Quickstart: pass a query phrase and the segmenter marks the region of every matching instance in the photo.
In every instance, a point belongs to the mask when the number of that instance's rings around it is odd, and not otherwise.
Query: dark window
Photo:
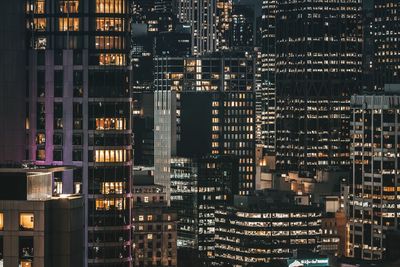
[[[40,97],[44,97],[45,95],[45,71],[38,71],[37,74],[37,96]]]
[[[76,97],[83,97],[83,72],[81,71],[74,71],[73,74],[73,96]]]
[[[54,150],[53,153],[53,160],[56,161],[62,161],[63,159],[62,154],[63,154],[62,150]]]
[[[63,72],[62,70],[58,70],[54,72],[54,96],[57,97],[62,97],[63,95]]]

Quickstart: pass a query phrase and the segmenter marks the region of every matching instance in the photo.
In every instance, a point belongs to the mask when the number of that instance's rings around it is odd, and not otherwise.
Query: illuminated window
[[[112,198],[109,198],[105,199],[96,199],[96,210],[123,210],[124,206],[124,199],[120,198],[115,198],[117,199]]]
[[[96,130],[125,130],[126,128],[126,119],[124,118],[96,118]]]
[[[34,21],[34,29],[38,31],[45,31],[46,29],[46,18],[35,18]]]
[[[153,217],[152,215],[148,215],[147,217],[147,221],[152,221]]]
[[[124,20],[121,18],[97,18],[96,21],[96,30],[99,31],[123,31],[124,29]]]
[[[34,228],[34,214],[32,213],[21,213],[20,216],[20,229],[23,230],[33,230]]]
[[[123,182],[103,182],[101,186],[101,193],[104,194],[122,194],[123,192]]]
[[[123,37],[115,36],[96,36],[95,39],[95,48],[98,49],[124,49],[125,46]]]
[[[123,13],[124,11],[124,6],[125,0],[96,0],[96,13]]]
[[[4,214],[2,213],[0,213],[0,230],[1,232],[4,228]]]
[[[144,220],[144,216],[143,215],[139,215],[139,221],[143,221]]]
[[[46,140],[45,133],[37,133],[36,138],[36,144],[40,145],[44,145],[46,142]]]
[[[127,156],[127,154],[128,154],[126,150],[96,150],[95,153],[95,162],[124,162],[129,160]]]
[[[144,202],[147,203],[149,202],[149,197],[144,197]]]
[[[45,14],[45,0],[36,0],[34,4],[34,13],[39,14]]]
[[[152,234],[148,234],[147,237],[147,239],[151,239],[149,240],[153,239],[153,235]]]
[[[20,266],[23,267],[32,267],[32,261],[28,260],[21,260],[20,262]]]
[[[102,65],[125,65],[125,55],[121,54],[100,54],[99,59],[99,64]]]
[[[78,13],[79,9],[79,0],[67,0],[65,1],[60,1],[60,12],[65,13]]]
[[[59,18],[59,31],[78,31],[79,29],[79,18]]]

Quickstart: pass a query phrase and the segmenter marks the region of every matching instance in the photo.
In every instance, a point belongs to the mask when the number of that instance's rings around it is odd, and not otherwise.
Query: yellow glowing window
[[[79,18],[59,18],[59,31],[79,31]]]
[[[21,260],[20,265],[22,267],[32,267],[32,262],[29,260]]]
[[[20,216],[20,229],[23,230],[33,230],[34,228],[34,214],[32,213],[21,213]]]
[[[139,215],[139,221],[143,221],[144,220],[144,216],[143,215]]]
[[[46,18],[35,18],[34,21],[34,29],[38,31],[45,31],[46,29]]]
[[[103,18],[97,18],[96,21],[96,30],[99,31],[123,31],[124,29],[124,20],[121,18],[114,18],[107,17]]]
[[[34,4],[34,13],[39,14],[44,14],[45,12],[45,0],[36,0]]]
[[[3,213],[0,213],[0,231],[4,229],[4,217]]]
[[[96,0],[96,12],[99,13],[123,13],[124,11],[124,6],[125,0]]]
[[[126,155],[127,155],[126,151],[124,150],[96,150],[95,153],[95,162],[125,162],[127,159]]]
[[[100,54],[99,59],[99,65],[125,65],[125,55],[121,54]]]
[[[152,221],[153,217],[152,215],[148,215],[147,217],[147,221]]]
[[[123,182],[103,182],[101,186],[101,193],[104,194],[122,194],[123,192]]]
[[[153,235],[152,234],[148,234],[147,237],[147,238],[151,240],[152,238],[153,240]]]
[[[124,199],[120,198],[115,198],[117,199],[112,198],[108,198],[106,199],[97,199],[96,202],[96,210],[123,210],[124,206]]]
[[[79,0],[67,0],[65,1],[60,1],[60,12],[65,13],[78,13],[79,9]]]
[[[124,118],[96,118],[96,130],[125,130],[126,128],[126,119]]]

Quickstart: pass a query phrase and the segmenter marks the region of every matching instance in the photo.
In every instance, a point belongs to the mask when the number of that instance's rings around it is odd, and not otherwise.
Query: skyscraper
[[[199,57],[160,57],[156,58],[155,86],[161,95],[154,101],[164,101],[164,106],[168,108],[169,91],[176,93],[176,106],[175,113],[171,113],[167,110],[160,112],[160,124],[157,123],[157,114],[155,110],[155,165],[158,153],[167,153],[163,146],[157,153],[157,136],[162,134],[164,124],[170,120],[161,116],[175,117],[175,128],[170,128],[176,136],[177,156],[204,156],[208,154],[219,155],[235,155],[239,157],[239,186],[240,194],[249,194],[255,187],[255,90],[254,73],[255,65],[253,55],[249,53],[231,53],[225,52]],[[189,147],[194,148],[190,151],[183,151]],[[160,141],[160,144],[168,144]],[[173,151],[171,155],[176,155]]]
[[[350,95],[357,92],[362,71],[362,57],[361,4],[361,0],[341,1],[307,1],[281,0],[276,3],[276,60],[276,140],[277,168],[284,172],[291,171],[297,171],[313,178],[316,170],[335,166],[346,168],[350,167],[349,154],[349,147]]]
[[[0,58],[1,56],[0,68],[0,127],[0,162],[11,161],[20,161],[25,159],[25,120],[26,112],[25,108],[26,82],[26,73],[24,69],[26,65],[25,20],[24,0],[18,0],[11,4],[7,3],[0,9],[0,21],[1,19],[0,34],[4,37],[0,43]]]
[[[366,28],[372,33],[373,55],[370,59],[370,63],[374,76],[374,86],[376,90],[383,90],[385,84],[400,83],[400,74],[398,64],[400,59],[397,33],[399,30],[399,19],[397,15],[400,11],[400,5],[398,1],[392,0],[388,0],[380,1],[374,0],[365,2],[370,4],[368,7],[373,16],[372,23],[366,25],[366,26],[370,25],[372,27]],[[367,23],[371,21],[371,19],[366,21]]]
[[[192,30],[192,55],[201,55],[205,53],[215,52],[221,50],[226,50],[229,46],[229,32],[231,19],[232,5],[232,0],[176,0],[178,21],[184,24],[190,25]]]
[[[275,22],[276,16],[276,0],[263,0],[262,5],[261,30],[261,89],[257,94],[257,101],[260,108],[259,120],[261,125],[261,141],[265,148],[267,153],[274,154],[276,146],[275,145],[275,111],[276,107],[275,84],[275,60],[276,54],[275,50],[276,32]]]
[[[76,165],[76,170],[62,176],[63,192],[79,191],[85,195],[85,229],[86,256],[88,266],[131,266],[131,164],[132,147],[131,142],[131,102],[129,88],[129,71],[130,27],[130,0],[72,0],[68,1],[30,0],[27,6],[27,24],[31,27],[28,36],[30,42],[29,53],[29,118],[29,159],[41,164]]]
[[[353,174],[350,184],[348,214],[349,218],[348,225],[349,240],[347,251],[347,256],[366,260],[379,260],[384,259],[387,251],[387,240],[391,230],[399,230],[399,223],[397,217],[399,210],[398,204],[400,187],[400,181],[398,177],[399,163],[399,148],[397,144],[399,137],[398,128],[400,121],[400,89],[398,84],[394,86],[386,86],[384,94],[370,95],[357,95],[352,97],[352,111],[351,134],[352,140],[351,155]]]

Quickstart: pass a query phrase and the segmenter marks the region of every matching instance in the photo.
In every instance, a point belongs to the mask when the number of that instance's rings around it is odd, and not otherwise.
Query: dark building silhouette
[[[26,142],[25,133],[25,127],[29,127],[25,122],[26,112],[25,97],[27,92],[26,73],[25,69],[26,63],[26,40],[25,36],[26,32],[25,16],[25,1],[19,0],[10,3],[4,4],[0,12],[0,18],[1,22],[0,31],[1,38],[0,47],[0,55],[1,59],[0,66],[0,153],[0,162],[12,161],[19,162],[25,159]]]
[[[311,177],[315,175],[316,170],[335,166],[345,168],[350,167],[349,154],[349,147],[350,143],[349,132],[350,113],[349,104],[351,95],[357,92],[362,72],[362,56],[361,5],[360,1],[333,2],[318,1],[314,2],[301,2],[290,0],[277,1],[276,8],[276,52],[275,64],[276,80],[276,130],[277,168],[284,172],[291,171],[297,171]]]

